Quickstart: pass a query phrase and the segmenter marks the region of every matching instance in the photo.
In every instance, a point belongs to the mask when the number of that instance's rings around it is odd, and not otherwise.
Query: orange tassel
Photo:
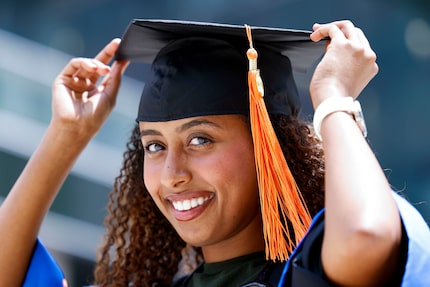
[[[263,230],[266,247],[266,259],[283,261],[288,260],[290,254],[293,250],[298,242],[302,239],[311,223],[311,217],[302,196],[284,157],[282,150],[272,125],[263,99],[264,93],[264,88],[257,65],[258,53],[253,47],[250,25],[245,26],[250,48],[247,52],[249,63],[248,79],[250,104],[250,116],[259,188],[263,225]],[[287,219],[291,224],[294,231],[295,243],[286,226]]]

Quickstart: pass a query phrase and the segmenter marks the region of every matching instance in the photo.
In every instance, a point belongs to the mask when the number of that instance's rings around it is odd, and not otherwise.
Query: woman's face
[[[230,248],[237,250],[255,240],[261,243],[262,234],[256,174],[251,133],[243,116],[233,115],[207,116],[189,118],[165,122],[141,122],[140,126],[142,143],[145,151],[144,166],[144,180],[147,188],[158,207],[183,239],[189,244],[203,247],[203,254],[218,251],[220,246],[225,253]]]

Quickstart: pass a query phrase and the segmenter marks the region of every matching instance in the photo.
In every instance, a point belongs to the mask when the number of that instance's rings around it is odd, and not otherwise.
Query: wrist
[[[314,110],[316,110],[320,104],[329,98],[334,97],[345,97],[345,95],[349,95],[350,93],[339,84],[335,81],[330,81],[332,82],[327,82],[316,84],[315,83],[311,86],[310,91],[311,98]]]
[[[318,138],[322,141],[321,132],[321,126],[326,117],[336,112],[344,112],[350,115],[354,119],[362,133],[365,138],[367,135],[367,130],[362,111],[360,103],[351,97],[345,97],[333,96],[327,98],[320,103],[315,110],[313,122],[315,133]]]
[[[46,136],[50,138],[52,141],[71,149],[76,149],[80,151],[86,146],[93,137],[93,133],[89,133],[88,130],[78,126],[70,124],[70,125],[53,121],[51,121],[46,132]]]

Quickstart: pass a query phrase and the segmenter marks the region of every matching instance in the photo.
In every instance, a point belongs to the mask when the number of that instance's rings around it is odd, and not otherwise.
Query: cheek
[[[160,189],[159,188],[160,181],[159,174],[160,174],[158,170],[153,164],[149,164],[145,162],[143,166],[143,179],[146,187],[151,196],[155,199],[156,199],[155,194],[156,190]]]
[[[212,171],[218,175],[218,181],[230,190],[238,190],[239,194],[257,192],[258,189],[254,156],[252,146],[245,143],[241,145],[236,145],[224,152],[217,165],[216,171]]]
[[[242,225],[246,225],[260,214],[260,205],[257,178],[255,167],[254,153],[252,149],[245,145],[241,145],[234,149],[234,153],[229,155],[225,160],[221,170],[223,176],[218,178],[220,194],[220,201],[222,204],[222,213],[226,222],[229,222],[235,226],[238,224]]]
[[[144,163],[143,170],[143,177],[145,185],[146,188],[158,209],[163,213],[165,217],[168,217],[164,205],[163,201],[160,196],[159,192],[160,188],[160,172],[156,165]]]

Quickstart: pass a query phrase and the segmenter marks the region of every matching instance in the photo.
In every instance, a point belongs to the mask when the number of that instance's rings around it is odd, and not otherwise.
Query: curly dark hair
[[[102,287],[107,286],[170,286],[178,271],[182,274],[189,272],[202,261],[201,251],[197,248],[188,246],[179,236],[154,203],[143,182],[143,167],[144,153],[140,138],[140,133],[138,125],[136,125],[127,144],[127,149],[123,156],[123,165],[118,176],[115,180],[114,188],[109,197],[108,214],[105,220],[106,232],[105,239],[99,251],[99,258],[94,272],[96,284]],[[323,154],[321,144],[316,138],[312,126],[308,123],[296,117],[288,116],[273,116],[272,121],[287,161],[301,191],[312,216],[323,207],[324,201],[323,183],[324,179],[324,169]]]

